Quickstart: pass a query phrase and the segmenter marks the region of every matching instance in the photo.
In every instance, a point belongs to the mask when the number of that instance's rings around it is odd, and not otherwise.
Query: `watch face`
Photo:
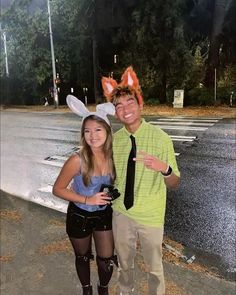
[[[163,176],[168,176],[172,173],[172,169],[169,165],[168,171],[166,173],[162,173]]]

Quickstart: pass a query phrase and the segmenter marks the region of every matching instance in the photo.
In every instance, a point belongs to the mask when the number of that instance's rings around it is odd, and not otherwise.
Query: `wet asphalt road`
[[[201,254],[202,260],[221,269],[226,277],[235,277],[236,265],[235,240],[235,216],[236,202],[235,198],[236,194],[235,185],[235,161],[236,157],[235,150],[235,121],[231,120],[221,120],[198,138],[200,139],[185,149],[178,159],[179,166],[182,174],[182,182],[180,187],[177,192],[168,194],[166,219],[166,231],[167,235],[191,248],[193,252],[198,253],[197,249],[205,251]]]
[[[191,131],[177,131],[183,135],[194,135],[198,136],[197,140],[190,142],[174,142],[175,150],[181,153],[177,158],[182,178],[181,185],[177,191],[168,193],[165,231],[168,236],[190,248],[203,262],[219,268],[227,278],[235,277],[236,265],[235,240],[235,120],[229,119],[223,119],[203,132]],[[2,146],[1,164],[4,168],[1,183],[1,189],[20,196],[26,199],[31,197],[32,192],[36,192],[40,186],[53,183],[59,171],[59,167],[43,165],[39,162],[51,155],[67,155],[69,150],[76,146],[79,135],[77,131],[80,127],[79,118],[72,114],[26,113],[20,113],[2,112],[1,117]],[[112,126],[116,130],[121,126],[115,121]],[[170,134],[174,134],[174,130],[166,130]],[[146,120],[155,120],[154,116]],[[47,194],[47,200],[53,196]],[[59,202],[55,198],[52,203]]]

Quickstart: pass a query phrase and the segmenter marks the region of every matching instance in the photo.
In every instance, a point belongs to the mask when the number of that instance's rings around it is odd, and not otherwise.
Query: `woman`
[[[91,248],[92,236],[94,240],[96,252],[96,260],[98,271],[99,282],[98,287],[98,294],[108,295],[108,284],[111,278],[113,271],[113,263],[117,261],[114,252],[114,245],[112,229],[112,209],[110,205],[111,199],[110,195],[104,192],[100,192],[102,184],[110,185],[114,182],[115,176],[115,170],[113,161],[112,146],[112,131],[106,114],[114,114],[114,108],[112,104],[108,103],[98,105],[96,112],[90,113],[81,101],[70,95],[67,98],[67,104],[76,114],[83,117],[81,132],[81,143],[82,147],[78,153],[71,156],[65,163],[53,187],[53,194],[70,202],[68,207],[66,225],[66,230],[74,250],[75,256],[75,263],[78,276],[82,286],[84,295],[92,294],[92,287],[90,283],[90,260],[92,256]],[[71,188],[68,187],[72,180]]]

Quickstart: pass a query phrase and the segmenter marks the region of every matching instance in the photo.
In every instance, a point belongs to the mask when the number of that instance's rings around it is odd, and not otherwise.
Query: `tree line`
[[[185,104],[214,104],[214,91],[217,82],[217,101],[224,103],[228,101],[230,94],[236,90],[236,1],[232,0],[97,0],[50,0],[52,28],[55,54],[55,61],[57,77],[56,81],[59,93],[59,104],[64,104],[66,95],[72,92],[80,98],[88,97],[88,103],[99,102],[103,101],[100,80],[102,76],[111,76],[119,80],[122,73],[127,66],[132,65],[139,76],[146,103],[172,103],[174,89],[185,89]],[[1,7],[1,53],[0,66],[2,104],[42,104],[45,98],[52,101],[52,88],[53,84],[51,55],[48,22],[47,0],[12,0]],[[6,55],[5,48],[7,48],[7,60],[9,73],[6,72]]]

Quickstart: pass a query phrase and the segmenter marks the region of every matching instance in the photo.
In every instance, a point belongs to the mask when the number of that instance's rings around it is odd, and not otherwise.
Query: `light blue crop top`
[[[83,175],[76,175],[73,180],[72,187],[74,191],[80,194],[88,197],[88,198],[100,191],[101,184],[111,184],[111,179],[110,175],[98,176],[92,176],[91,179],[91,183],[87,186],[86,187],[83,181],[82,176]],[[88,205],[80,203],[75,203],[76,206],[82,209],[87,211],[92,212],[100,210],[105,210],[106,206],[99,207],[99,205]]]

